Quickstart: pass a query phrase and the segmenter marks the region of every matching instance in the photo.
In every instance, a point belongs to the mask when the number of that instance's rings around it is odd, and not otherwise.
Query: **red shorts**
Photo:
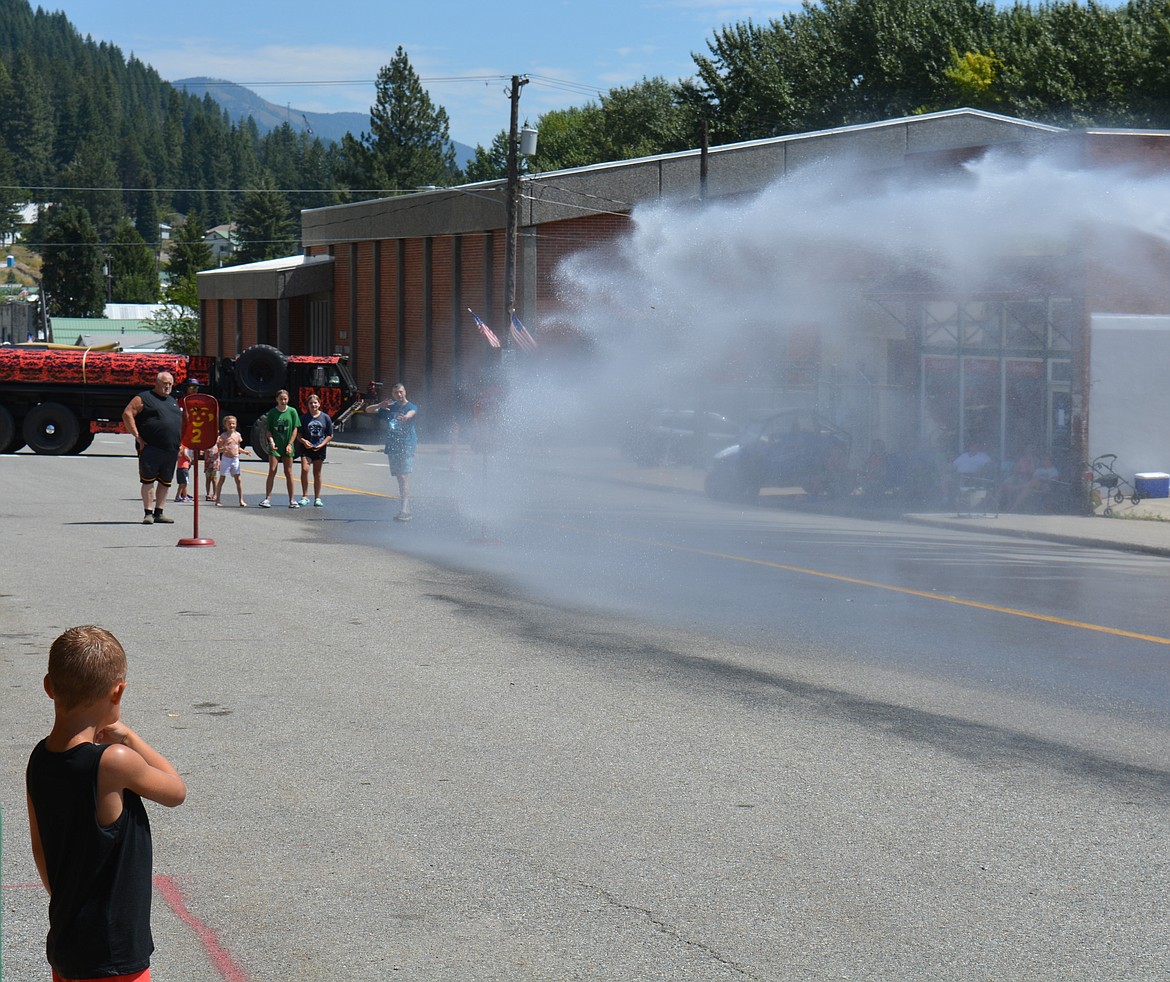
[[[147,968],[139,972],[126,975],[122,975],[97,979],[83,980],[76,980],[76,982],[150,982],[150,970]],[[52,982],[67,982],[67,980],[62,979],[54,970],[52,973]]]

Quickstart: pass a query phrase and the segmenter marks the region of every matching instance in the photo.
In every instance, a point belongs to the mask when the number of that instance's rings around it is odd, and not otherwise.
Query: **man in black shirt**
[[[142,524],[164,523],[171,524],[174,520],[164,515],[163,511],[175,473],[181,434],[182,410],[172,394],[174,379],[170,373],[162,372],[157,375],[154,387],[134,397],[123,412],[123,426],[135,439],[139,457],[139,467],[144,516]]]

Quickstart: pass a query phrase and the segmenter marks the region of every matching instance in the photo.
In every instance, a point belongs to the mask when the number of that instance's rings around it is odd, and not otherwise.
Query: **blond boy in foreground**
[[[126,686],[126,655],[112,633],[92,625],[67,629],[51,646],[45,689],[55,706],[53,730],[34,748],[25,771],[32,852],[41,879],[50,896],[46,952],[55,979],[88,980],[127,977],[138,982],[150,979],[149,960],[154,948],[150,927],[152,840],[143,797],[172,808],[186,800],[186,785],[174,767],[121,720],[121,705]]]

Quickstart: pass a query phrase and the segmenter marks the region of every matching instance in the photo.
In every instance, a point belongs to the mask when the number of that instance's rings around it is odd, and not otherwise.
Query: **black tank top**
[[[154,948],[150,928],[152,845],[147,813],[139,795],[126,790],[122,815],[114,824],[103,828],[96,823],[96,797],[98,768],[105,746],[83,744],[61,753],[49,752],[43,739],[32,752],[26,773],[26,785],[35,809],[51,891],[46,951],[49,963],[62,978],[84,979],[131,974],[147,968]]]
[[[161,397],[152,389],[139,394],[144,408],[138,413],[135,419],[138,430],[146,445],[154,448],[177,451],[180,443],[182,418],[180,406],[172,396]]]

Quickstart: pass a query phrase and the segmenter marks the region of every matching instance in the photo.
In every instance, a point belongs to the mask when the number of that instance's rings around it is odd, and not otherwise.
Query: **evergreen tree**
[[[171,285],[188,279],[194,284],[196,273],[214,267],[214,262],[211,247],[203,240],[206,233],[202,218],[198,212],[191,212],[186,217],[186,221],[174,231],[169,258],[166,268]]]
[[[274,182],[269,178],[262,186],[251,190],[246,195],[237,219],[237,236],[239,243],[237,259],[241,264],[288,256],[297,252],[299,226],[284,195],[277,190]]]
[[[2,114],[4,141],[11,150],[15,162],[18,183],[28,187],[43,188],[50,183],[55,169],[53,161],[54,133],[53,111],[48,92],[28,52],[22,50],[17,52],[11,71],[12,79],[12,96],[6,112]],[[35,193],[38,200],[45,200],[45,191],[39,190]]]
[[[56,316],[75,317],[102,317],[106,300],[106,285],[102,271],[104,257],[99,242],[97,231],[83,207],[73,205],[55,208],[46,225],[43,248],[42,279],[43,288],[48,297],[49,313]]]
[[[371,109],[371,132],[362,136],[370,155],[370,175],[374,186],[392,190],[409,190],[423,186],[451,184],[458,178],[454,149],[449,137],[449,124],[446,110],[434,105],[410,64],[404,49],[399,46],[391,63],[380,70],[376,82],[376,103]]]
[[[342,201],[359,200],[375,196],[369,192],[373,188],[372,165],[372,155],[366,145],[367,135],[363,133],[360,139],[346,133],[333,151],[331,169],[333,185]]]
[[[0,141],[0,242],[4,242],[20,229],[22,205],[28,194],[16,186],[15,167],[11,154],[4,144]]]
[[[76,204],[84,208],[97,229],[100,238],[106,241],[110,238],[124,212],[119,182],[113,158],[113,145],[109,138],[98,133],[84,139],[79,146],[75,157],[61,173],[62,189],[58,192],[61,204]]]
[[[124,218],[119,224],[110,245],[109,258],[112,297],[115,301],[127,303],[157,303],[159,296],[159,275],[154,253],[131,222]]]
[[[501,179],[505,178],[507,173],[507,131],[500,131],[493,140],[491,147],[486,149],[481,145],[476,146],[474,158],[468,162],[464,176],[466,181],[473,182]]]

